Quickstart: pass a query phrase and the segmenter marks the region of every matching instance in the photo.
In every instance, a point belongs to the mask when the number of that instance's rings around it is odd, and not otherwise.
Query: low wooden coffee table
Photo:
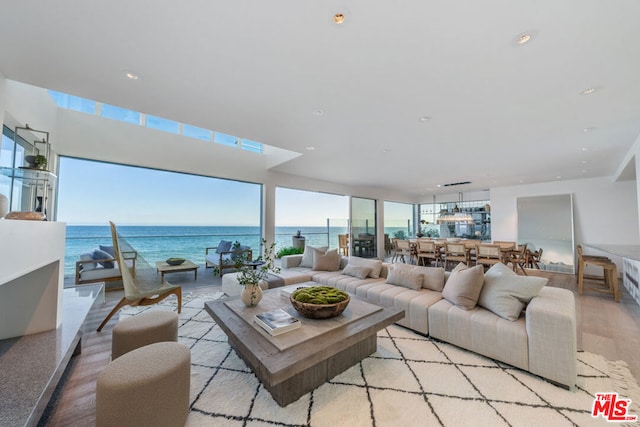
[[[227,335],[229,344],[248,365],[279,405],[284,407],[377,351],[377,332],[404,317],[404,310],[379,307],[365,302],[352,295],[349,305],[342,315],[332,319],[318,320],[307,319],[298,314],[281,292],[284,287],[265,291],[263,299],[256,307],[248,308],[236,297],[204,303],[206,310]],[[280,307],[303,322],[301,328],[273,337],[253,322],[255,314],[270,310]],[[290,285],[296,287],[313,283]]]
[[[164,281],[165,274],[179,272],[194,271],[195,276],[195,280],[197,280],[197,275],[198,265],[189,260],[185,260],[182,264],[172,266],[163,261],[156,261],[157,272],[161,272],[161,280]]]

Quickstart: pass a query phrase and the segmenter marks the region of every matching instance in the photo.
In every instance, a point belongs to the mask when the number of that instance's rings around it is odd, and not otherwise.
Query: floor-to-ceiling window
[[[238,241],[242,244],[251,246],[255,253],[260,253],[262,195],[262,185],[258,184],[108,163],[65,157],[61,157],[59,171],[58,210],[58,220],[67,223],[67,241],[65,267],[65,274],[72,274],[79,255],[91,252],[99,246],[112,244],[107,222],[114,221],[119,230],[150,264],[171,257],[182,257],[203,265],[206,247],[216,247],[221,240]]]
[[[356,256],[371,258],[377,258],[377,224],[376,226],[377,213],[376,200],[364,198],[352,197],[351,202],[351,237],[350,241],[351,253]]]
[[[279,187],[276,189],[275,212],[276,240],[276,250],[281,250],[293,247],[293,238],[299,230],[306,245],[338,247],[338,235],[348,233],[348,225],[349,204],[347,196]]]
[[[391,238],[407,239],[406,238],[414,235],[414,204],[385,201],[384,204],[384,233]]]

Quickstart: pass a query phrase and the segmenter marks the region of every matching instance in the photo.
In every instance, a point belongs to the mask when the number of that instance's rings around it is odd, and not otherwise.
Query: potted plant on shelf
[[[34,159],[34,163],[36,168],[39,169],[45,169],[47,165],[47,158],[43,155],[36,155]]]
[[[262,239],[261,243],[264,249],[263,254],[253,261],[249,260],[247,255],[243,253],[242,256],[236,258],[235,262],[235,266],[238,271],[237,280],[239,284],[244,287],[240,297],[244,304],[249,307],[253,307],[257,305],[262,298],[262,289],[259,282],[266,280],[270,273],[279,273],[280,269],[275,263],[274,259],[275,245],[275,241],[271,245],[267,245],[266,239]]]

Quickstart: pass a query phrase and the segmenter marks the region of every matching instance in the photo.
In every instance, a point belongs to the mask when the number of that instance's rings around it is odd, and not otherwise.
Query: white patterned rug
[[[191,387],[191,410],[187,426],[387,426],[591,426],[612,425],[602,417],[592,418],[591,413],[595,392],[618,392],[621,397],[633,399],[629,414],[640,415],[640,388],[623,362],[612,362],[592,353],[578,352],[578,384],[575,392],[568,391],[520,370],[394,325],[378,333],[378,352],[283,409],[276,403],[245,364],[228,345],[226,336],[203,308],[203,302],[223,297],[221,293],[206,295],[186,295],[180,318],[179,341],[191,348],[192,360]],[[177,302],[173,299],[149,309],[175,309]],[[142,309],[130,308],[122,311],[121,316],[133,315]],[[640,421],[626,425],[640,426]]]

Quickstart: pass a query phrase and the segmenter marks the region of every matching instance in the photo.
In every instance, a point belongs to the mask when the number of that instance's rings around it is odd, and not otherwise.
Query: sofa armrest
[[[577,376],[577,355],[575,298],[571,291],[559,288],[545,287],[540,290],[539,295],[531,300],[526,309],[526,328],[529,344],[529,371],[571,389],[575,387]]]
[[[303,256],[302,254],[297,254],[293,255],[286,255],[281,258],[281,268],[284,269],[294,268],[299,266],[302,260]]]

